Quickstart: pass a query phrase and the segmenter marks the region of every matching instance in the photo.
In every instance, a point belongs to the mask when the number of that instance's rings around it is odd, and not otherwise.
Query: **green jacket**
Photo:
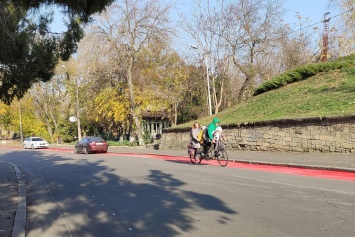
[[[209,124],[207,128],[208,130],[208,136],[210,140],[213,140],[213,133],[216,129],[219,126],[216,124],[220,122],[218,118],[214,118],[211,124]]]

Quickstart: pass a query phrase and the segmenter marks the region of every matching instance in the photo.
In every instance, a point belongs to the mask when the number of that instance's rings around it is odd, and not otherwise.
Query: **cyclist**
[[[195,152],[194,156],[197,162],[200,158],[199,156],[200,154],[200,149],[201,147],[200,142],[200,138],[198,138],[198,136],[200,132],[201,128],[199,123],[197,122],[195,122],[190,132],[191,142],[193,149],[194,147]]]
[[[211,141],[213,141],[213,133],[219,125],[220,122],[218,118],[214,118],[210,124],[206,127],[204,134],[204,143],[203,143],[205,158],[207,160],[211,158],[208,155],[208,153],[210,149],[212,144]]]
[[[226,141],[226,140],[223,134],[222,127],[220,126],[218,126],[213,134],[214,138],[213,140],[214,146],[214,152],[215,156],[218,155],[218,149],[217,151],[219,144],[219,143],[221,140]]]

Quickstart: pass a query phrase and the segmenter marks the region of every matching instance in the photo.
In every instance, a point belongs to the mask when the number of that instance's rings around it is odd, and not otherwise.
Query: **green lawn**
[[[355,114],[355,68],[346,68],[322,73],[307,79],[287,85],[278,89],[272,90],[251,98],[244,102],[236,105],[213,116],[200,118],[198,120],[202,125],[206,125],[210,123],[214,117],[218,117],[222,124],[237,124],[251,122],[280,119],[312,117],[319,116],[337,116]],[[176,127],[191,127],[194,121],[190,121],[192,122],[179,125]]]

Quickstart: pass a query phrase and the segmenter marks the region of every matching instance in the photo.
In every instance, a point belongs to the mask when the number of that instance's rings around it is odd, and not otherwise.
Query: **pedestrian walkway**
[[[0,236],[11,236],[14,219],[17,207],[17,202],[18,190],[16,174],[14,169],[9,163],[0,162]]]
[[[238,162],[254,164],[273,165],[314,169],[322,169],[349,172],[355,172],[355,154],[329,153],[290,153],[268,152],[261,152],[237,151],[227,150],[230,162]],[[15,216],[16,212],[25,215],[24,199],[20,197],[24,192],[24,188],[21,189],[21,182],[23,182],[20,176],[19,171],[16,166],[11,164],[0,161],[0,237],[23,236],[17,233],[23,233],[24,229],[24,220],[15,220]],[[189,159],[187,150],[158,150],[142,147],[117,147],[109,146],[109,152],[118,153],[141,154],[152,154],[183,157],[181,159]],[[50,149],[66,150],[70,150],[74,151],[74,145],[50,145]],[[18,149],[22,149],[22,144],[0,144],[0,150],[2,147]],[[11,230],[13,226],[14,231]]]

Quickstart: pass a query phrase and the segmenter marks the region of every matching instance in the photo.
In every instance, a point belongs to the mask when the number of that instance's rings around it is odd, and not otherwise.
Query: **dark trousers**
[[[200,148],[193,148],[195,149],[195,153],[194,157],[197,158],[199,158],[200,152]]]
[[[212,144],[210,143],[212,142],[205,142],[201,145],[203,145],[203,152],[206,157],[208,156],[208,153],[210,149]]]

